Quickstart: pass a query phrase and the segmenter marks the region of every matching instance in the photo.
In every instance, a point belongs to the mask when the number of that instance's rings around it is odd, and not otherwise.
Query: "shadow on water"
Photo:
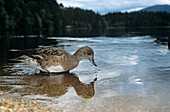
[[[69,73],[64,73],[56,75],[57,74],[50,74],[38,73],[40,74],[30,75],[22,75],[1,76],[0,81],[1,85],[0,86],[0,90],[7,91],[9,92],[7,93],[18,93],[23,96],[26,95],[33,95],[31,94],[38,95],[46,95],[49,97],[59,97],[67,93],[69,88],[73,87],[77,94],[77,95],[82,97],[83,98],[88,99],[93,97],[95,93],[94,86],[94,84],[97,79],[96,77],[91,83],[87,84],[82,83],[76,75],[77,74]]]
[[[113,27],[115,28],[102,29],[98,28],[94,29],[66,29],[53,31],[45,30],[36,30],[32,32],[14,32],[4,31],[0,30],[0,37],[21,37],[19,36],[26,37],[42,37],[40,36],[50,37],[52,36],[59,37],[57,36],[62,37],[96,37],[101,36],[112,37],[129,36],[143,36],[148,35],[156,37],[165,37],[169,35],[170,35],[170,28],[164,27],[143,27],[135,28],[117,27]]]
[[[24,49],[33,48],[41,46],[54,46],[58,43],[54,40],[50,40],[44,37],[24,37],[21,36],[17,37],[8,37],[0,38],[0,64],[1,66],[9,61],[8,60],[8,59],[17,57],[22,54],[15,52],[10,52],[11,49],[20,49],[20,50]]]

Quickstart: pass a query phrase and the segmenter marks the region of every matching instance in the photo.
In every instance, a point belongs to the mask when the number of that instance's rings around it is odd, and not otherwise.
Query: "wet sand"
[[[48,108],[42,104],[27,98],[23,98],[19,96],[11,95],[8,94],[4,92],[0,92],[0,112],[58,112],[58,111],[54,109]]]
[[[166,106],[164,106],[160,104],[154,100],[151,100],[147,98],[142,97],[130,96],[116,96],[112,97],[101,98],[85,101],[80,105],[77,105],[73,110],[67,111],[70,112],[170,112],[170,107]]]
[[[159,105],[160,104],[154,101],[155,100],[152,101],[142,97],[128,96],[116,96],[114,97],[110,97],[98,99],[84,100],[84,102],[80,104],[78,104],[73,108],[69,110],[66,111],[68,112],[170,112],[170,108],[165,106]],[[27,98],[23,98],[18,96],[12,95],[8,95],[4,93],[0,92],[0,112],[59,112],[59,111],[52,108],[47,107],[42,104],[35,101]]]

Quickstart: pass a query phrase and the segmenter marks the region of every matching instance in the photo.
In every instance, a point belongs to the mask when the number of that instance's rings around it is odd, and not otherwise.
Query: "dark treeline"
[[[70,25],[76,28],[104,28],[108,27],[108,25],[104,18],[105,17],[103,17],[99,14],[94,12],[91,10],[85,10],[78,8],[64,8],[65,20],[65,25]]]
[[[170,13],[162,12],[139,12],[125,13],[117,12],[113,13],[109,13],[105,15],[101,15],[91,10],[86,10],[78,8],[65,8],[62,4],[58,4],[56,0],[43,0],[45,1],[39,0],[0,0],[0,30],[5,30],[17,32],[31,32],[35,30],[42,30],[57,31],[61,30],[65,28],[87,28],[92,29],[97,28],[118,27],[142,27],[163,26],[170,26]]]
[[[166,26],[170,26],[170,13],[164,12],[136,12],[126,13],[128,12],[122,13],[118,12],[116,13],[109,13],[105,15],[104,16],[106,20],[109,24],[109,26],[114,27],[153,27]]]
[[[66,27],[83,28],[101,28],[106,27],[107,23],[104,21],[103,17],[99,14],[94,13],[93,11],[80,9],[81,8],[64,8],[62,4],[58,4],[55,0],[43,0],[45,1],[39,0],[0,0],[0,30],[7,30],[19,32],[26,32],[24,31],[30,32],[34,30],[47,30],[52,31],[61,30]]]
[[[22,31],[20,32],[27,31],[31,31],[37,29],[51,30],[58,29],[62,27],[62,21],[64,17],[62,10],[58,7],[60,7],[56,2],[55,0],[43,0],[45,1],[39,0],[0,0],[0,29],[5,29],[17,31]]]

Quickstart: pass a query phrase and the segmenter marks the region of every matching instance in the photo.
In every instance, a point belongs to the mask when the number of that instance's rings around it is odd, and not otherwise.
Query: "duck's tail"
[[[36,69],[40,70],[44,72],[48,72],[46,70],[42,69],[42,68],[39,64],[36,59],[30,57],[25,55],[23,55],[19,57],[19,60],[24,63],[29,65]]]

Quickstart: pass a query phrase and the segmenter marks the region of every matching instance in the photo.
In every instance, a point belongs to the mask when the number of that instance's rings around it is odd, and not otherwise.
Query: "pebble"
[[[28,99],[21,98],[23,97],[16,96],[12,96],[1,93],[0,98],[0,112],[60,112],[57,110],[53,110],[55,109],[48,108],[42,104],[27,98]]]

